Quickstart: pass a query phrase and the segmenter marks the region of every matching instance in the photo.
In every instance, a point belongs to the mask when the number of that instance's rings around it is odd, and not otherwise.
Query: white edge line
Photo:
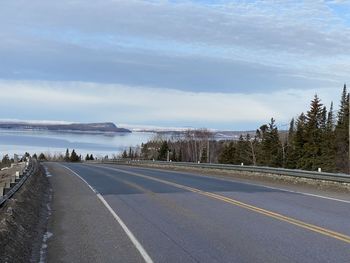
[[[59,164],[74,174],[82,180],[97,196],[97,197],[104,205],[112,215],[122,228],[133,244],[139,252],[143,258],[146,263],[153,263],[153,261],[141,244],[136,238],[126,225],[122,220],[110,206],[100,193],[98,193],[87,181],[74,171],[66,166],[61,164]]]
[[[229,181],[233,182],[238,183],[255,186],[271,189],[298,194],[308,196],[335,201],[346,203],[350,204],[350,201],[346,200],[329,197],[320,195],[302,192],[291,190],[275,187],[264,185],[246,182],[239,181],[232,178],[223,178],[212,176],[204,175],[200,175],[188,173],[184,173],[176,171],[171,171],[169,172],[175,173],[179,173],[184,175],[189,174],[192,176],[201,177],[206,177],[212,179],[217,179],[223,181]],[[146,167],[140,167],[141,169],[145,168],[145,169],[161,171],[161,169],[154,169]],[[94,166],[103,167],[107,167],[111,169],[114,169],[110,167],[102,165],[92,165]],[[91,165],[89,164],[83,164],[86,165]]]
[[[350,204],[350,201],[346,200],[329,197],[315,194],[308,193],[292,190],[264,185],[246,182],[238,181],[240,180],[235,180],[232,178],[219,178],[211,176],[203,175],[190,174],[190,175],[199,176],[205,176],[203,177],[218,179],[224,181],[230,181],[243,184],[257,186],[266,188],[271,189],[278,190],[286,192],[294,193],[303,195],[307,196],[316,197],[323,199],[327,199],[329,200],[341,202]]]

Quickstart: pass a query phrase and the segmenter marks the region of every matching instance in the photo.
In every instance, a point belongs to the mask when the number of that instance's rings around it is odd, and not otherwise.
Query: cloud
[[[3,2],[0,12],[1,35],[0,54],[2,61],[0,68],[0,78],[12,79],[63,80],[74,81],[114,83],[196,91],[244,92],[248,93],[260,90],[271,90],[301,88],[309,89],[317,86],[323,88],[345,82],[348,77],[347,68],[350,64],[350,36],[349,21],[335,6],[346,4],[326,1],[196,1],[160,1],[114,0],[98,1],[68,0],[51,2],[40,0],[29,1],[16,0]]]
[[[281,123],[288,122],[289,118],[307,109],[310,100],[316,92],[323,98],[326,105],[332,100],[337,102],[339,90],[344,82],[349,82],[350,62],[350,6],[348,1],[244,1],[164,1],[108,0],[101,1],[77,0],[47,1],[41,0],[14,0],[2,2],[0,12],[0,80],[0,89],[3,100],[1,104],[2,116],[7,118],[79,121],[112,121],[122,123],[154,125],[239,128],[254,127],[273,116]]]
[[[213,128],[255,129],[260,124],[268,122],[271,117],[276,118],[280,124],[288,123],[291,118],[307,108],[316,90],[287,90],[270,93],[257,93],[248,95],[241,93],[199,92],[182,91],[170,89],[158,89],[150,87],[132,87],[128,86],[94,83],[69,82],[0,81],[0,89],[2,100],[3,116],[9,116],[6,118],[33,119],[40,119],[90,122],[99,121],[113,121],[117,123],[138,124],[151,124],[156,125],[206,127]],[[327,105],[333,100],[338,101],[338,95],[330,88],[317,91]]]

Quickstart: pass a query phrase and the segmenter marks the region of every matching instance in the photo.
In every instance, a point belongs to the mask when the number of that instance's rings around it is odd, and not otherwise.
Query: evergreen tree
[[[86,161],[89,161],[90,159],[90,157],[88,153],[85,158]]]
[[[237,154],[237,150],[236,145],[235,143],[231,141],[230,143],[225,145],[222,152],[219,157],[218,161],[220,162],[218,163],[229,164],[237,164],[237,158],[238,160]]]
[[[321,114],[321,118],[320,127],[318,127],[322,130],[325,130],[327,126],[327,110],[325,105],[322,109]]]
[[[149,144],[147,143],[144,144],[143,142],[141,145],[141,156],[145,159],[150,159],[151,157],[151,153],[149,149]]]
[[[336,169],[341,172],[350,173],[349,149],[349,94],[347,91],[346,85],[344,85],[340,103],[340,108],[338,114],[337,123],[335,129],[335,135],[336,163]]]
[[[5,154],[2,159],[2,165],[6,166],[10,166],[11,165],[11,161],[8,154]]]
[[[172,156],[171,160],[176,162],[177,160],[177,156],[175,148],[172,150]]]
[[[322,159],[322,150],[321,146],[322,138],[322,126],[324,126],[324,115],[323,106],[320,100],[316,94],[313,100],[312,100],[310,109],[307,113],[306,118],[307,122],[305,128],[305,138],[304,151],[302,163],[302,169],[309,170],[317,170],[318,168],[323,166]]]
[[[70,155],[69,150],[67,147],[64,159],[64,161],[69,162],[70,160]]]
[[[92,160],[92,161],[96,159],[94,158],[93,154],[90,154],[90,158],[89,156],[90,160]]]
[[[201,152],[201,156],[200,161],[202,163],[206,163],[207,161],[207,148],[205,147],[203,147]]]
[[[46,161],[47,160],[46,156],[42,153],[41,153],[38,158],[39,161]]]
[[[327,118],[326,129],[329,131],[334,131],[334,124],[335,126],[334,121],[334,117],[333,102],[331,102],[330,109],[328,113]]]
[[[34,159],[38,159],[37,154],[35,152],[33,156]]]
[[[328,112],[325,125],[322,130],[321,149],[322,170],[329,172],[334,172],[336,167],[335,166],[335,151],[335,139],[334,124],[333,103],[331,103],[330,108]]]
[[[124,159],[128,158],[128,155],[126,150],[124,150],[122,154],[122,158]]]
[[[183,156],[182,151],[180,148],[178,159],[179,162],[182,162],[183,160]]]
[[[80,160],[79,156],[77,155],[74,149],[73,149],[70,157],[70,161],[73,162],[79,162]]]
[[[236,145],[237,151],[237,157],[234,161],[235,164],[239,164],[243,163],[247,165],[253,164],[252,163],[252,158],[250,154],[251,152],[250,142],[249,141],[248,134],[247,137],[248,140],[245,140],[242,134],[241,134],[237,143],[237,147]]]
[[[296,156],[295,145],[294,143],[296,130],[295,125],[295,121],[293,117],[292,120],[291,120],[288,133],[287,142],[285,146],[285,158],[284,167],[291,169],[295,169],[297,164]]]
[[[278,130],[275,124],[275,120],[272,118],[270,123],[268,125],[264,125],[260,127],[260,131],[259,133],[261,137],[261,146],[259,154],[259,162],[261,165],[275,167],[282,167],[282,156],[283,158],[282,150],[282,146],[279,137]]]
[[[304,113],[301,113],[297,120],[296,125],[296,129],[292,144],[293,150],[293,154],[292,158],[296,163],[295,167],[289,167],[292,168],[296,168],[301,169],[304,165],[303,161],[304,151],[304,147],[306,140],[306,117]]]
[[[159,160],[166,161],[167,159],[169,148],[167,141],[163,141],[160,148],[158,152],[158,157],[157,159]]]

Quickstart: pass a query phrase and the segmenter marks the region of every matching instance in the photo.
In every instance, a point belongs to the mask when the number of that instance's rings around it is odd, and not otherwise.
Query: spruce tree
[[[46,161],[47,160],[46,156],[42,153],[41,153],[38,158],[38,160],[42,161]]]
[[[64,161],[69,162],[70,160],[70,155],[69,150],[67,147],[64,159]]]
[[[236,148],[234,142],[231,141],[229,144],[224,145],[224,147],[219,157],[219,163],[228,164],[235,164],[235,160],[237,159],[237,153]]]
[[[239,139],[237,143],[237,158],[234,162],[235,164],[239,164],[243,163],[247,165],[248,165],[252,164],[252,160],[250,142],[249,143],[250,138],[248,134],[247,137],[247,139],[244,139],[243,135],[240,135]]]
[[[201,156],[200,161],[202,163],[206,163],[207,161],[207,148],[205,147],[204,146],[201,152]]]
[[[76,154],[75,150],[73,149],[70,157],[70,161],[73,162],[79,162],[80,161],[80,157]]]
[[[322,128],[324,121],[324,117],[323,106],[320,100],[316,94],[311,103],[310,109],[307,113],[306,117],[305,136],[304,152],[303,156],[302,165],[300,168],[307,170],[316,170],[318,168],[323,166],[322,159],[322,151],[321,147],[322,139]]]
[[[177,154],[175,148],[172,150],[172,156],[171,160],[176,162],[177,160]]]
[[[346,173],[350,173],[349,149],[349,94],[347,91],[346,85],[344,85],[340,103],[340,108],[338,114],[337,123],[335,129],[335,140],[336,158],[335,156],[336,163],[336,167],[337,171]]]
[[[327,172],[335,172],[335,139],[334,124],[333,103],[331,103],[330,108],[328,112],[326,120],[325,125],[322,129],[321,151],[322,169]]]
[[[183,161],[183,156],[181,148],[180,148],[179,152],[178,161],[181,162]]]
[[[10,166],[11,165],[11,161],[8,154],[5,154],[2,159],[1,164],[2,162],[2,165],[6,166]]]
[[[168,150],[169,152],[169,147],[167,141],[163,141],[160,148],[158,152],[158,157],[157,159],[162,161],[166,161],[167,160]]]
[[[294,135],[293,140],[294,158],[296,162],[296,167],[294,168],[298,168],[300,169],[304,166],[303,160],[304,152],[304,145],[306,141],[306,117],[304,113],[301,113],[297,120],[295,136]]]
[[[294,118],[292,118],[289,128],[287,140],[285,147],[285,159],[284,166],[287,168],[291,169],[295,169],[297,164],[296,154],[295,147],[295,142],[294,144],[296,130],[295,126],[295,122]]]
[[[128,158],[128,155],[126,150],[124,150],[122,154],[122,158],[124,159]]]
[[[129,147],[129,151],[128,158],[132,159],[133,158],[133,154],[132,149],[133,148]]]
[[[268,125],[264,125],[260,127],[261,145],[259,155],[259,164],[266,166],[277,167],[282,167],[282,159],[283,155],[282,150],[282,146],[279,137],[278,130],[275,124],[275,120],[271,117],[271,121]]]

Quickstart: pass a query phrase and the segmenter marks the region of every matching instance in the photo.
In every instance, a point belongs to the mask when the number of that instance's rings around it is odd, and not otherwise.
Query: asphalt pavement
[[[218,262],[350,262],[350,200],[335,200],[318,196],[312,196],[260,185],[225,179],[188,173],[118,165],[102,165],[62,163],[47,163],[53,190],[52,214],[49,229],[53,234],[48,243],[48,262]]]

